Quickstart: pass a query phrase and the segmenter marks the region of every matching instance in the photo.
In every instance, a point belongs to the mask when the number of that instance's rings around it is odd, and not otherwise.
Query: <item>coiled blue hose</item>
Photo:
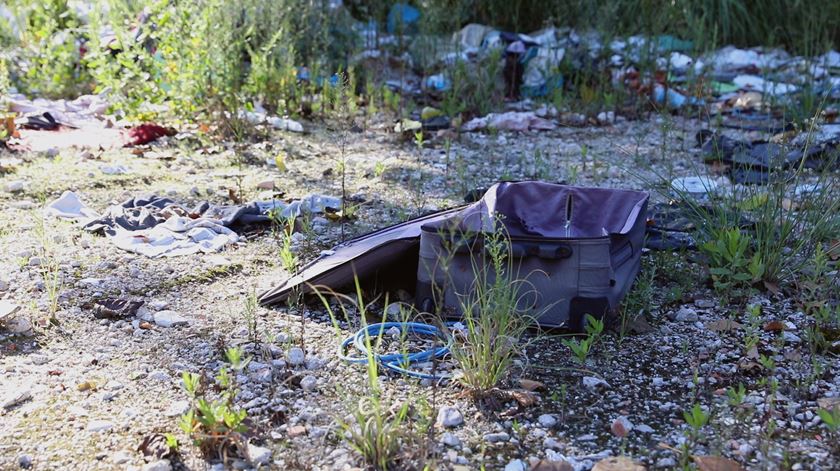
[[[435,326],[423,323],[411,322],[387,322],[369,325],[348,337],[341,343],[339,355],[343,359],[351,363],[366,364],[371,356],[384,368],[409,376],[424,379],[437,380],[447,378],[450,375],[434,375],[408,369],[408,365],[427,361],[445,356],[450,351],[451,339],[447,339],[443,332]],[[365,341],[366,338],[375,338],[381,335],[384,331],[394,327],[398,328],[403,332],[408,332],[421,335],[435,336],[447,342],[445,346],[409,354],[397,353],[382,355],[368,352]],[[360,356],[351,356],[345,353],[351,345],[359,352]]]

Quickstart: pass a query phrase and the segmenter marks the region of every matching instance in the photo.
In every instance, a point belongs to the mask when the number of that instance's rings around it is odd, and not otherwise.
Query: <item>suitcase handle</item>
[[[557,260],[571,258],[573,251],[570,245],[565,243],[549,242],[536,242],[512,241],[510,245],[511,250],[510,255],[516,258],[523,258],[529,256],[535,256],[542,259]],[[484,246],[481,239],[477,237],[471,238],[454,236],[450,238],[451,246],[456,254],[470,253],[473,251],[483,250]]]
[[[523,258],[527,256],[535,256],[542,259],[556,260],[570,258],[572,254],[572,249],[568,244],[556,243],[519,242],[518,242],[511,242],[511,255],[518,258]]]

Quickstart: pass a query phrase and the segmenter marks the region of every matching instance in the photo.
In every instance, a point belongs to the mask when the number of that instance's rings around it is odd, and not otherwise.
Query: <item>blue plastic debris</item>
[[[387,20],[387,32],[393,34],[398,32],[407,33],[416,31],[416,27],[421,15],[419,10],[405,3],[398,3],[393,6],[389,12]]]
[[[686,105],[693,106],[700,106],[705,104],[704,100],[694,97],[686,96],[670,88],[667,89],[663,86],[657,84],[654,88],[652,97],[655,104],[665,104],[670,109],[679,109]]]

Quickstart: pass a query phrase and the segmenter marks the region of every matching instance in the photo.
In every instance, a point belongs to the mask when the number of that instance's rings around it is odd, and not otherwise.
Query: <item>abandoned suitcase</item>
[[[509,240],[509,257],[513,270],[508,279],[517,280],[521,290],[520,309],[535,317],[539,325],[546,327],[565,327],[580,331],[586,313],[600,319],[615,311],[640,269],[640,256],[644,241],[648,193],[635,191],[577,187],[536,182],[498,183],[490,188],[482,199],[456,215],[421,226],[416,299],[419,308],[428,312],[440,312],[449,317],[461,316],[462,301],[475,294],[477,280],[492,280],[494,275],[476,276],[476,267],[487,267],[484,242],[486,235],[499,223],[503,224]]]

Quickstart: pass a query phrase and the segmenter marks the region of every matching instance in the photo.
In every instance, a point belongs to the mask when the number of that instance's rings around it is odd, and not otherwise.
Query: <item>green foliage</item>
[[[371,336],[367,328],[368,306],[364,301],[358,278],[356,278],[356,299],[332,292],[328,293],[338,299],[343,319],[349,321],[348,305],[354,306],[358,312],[361,328],[365,333],[364,342],[367,354],[365,392],[352,405],[349,422],[345,417],[336,419],[343,432],[341,438],[362,456],[366,463],[376,470],[400,469],[398,458],[403,448],[411,444],[415,436],[407,426],[411,401],[407,400],[399,404],[391,402],[384,394],[380,386],[377,360],[375,354],[376,348],[381,342],[384,331],[380,330],[376,337]],[[333,306],[325,295],[326,289],[315,288],[315,292],[322,302],[331,318],[337,334],[341,333],[338,325],[339,319]],[[386,297],[385,306],[389,305]]]
[[[572,352],[576,361],[581,365],[585,364],[586,360],[593,345],[596,343],[604,329],[604,324],[603,320],[597,319],[586,313],[585,319],[586,323],[585,327],[586,335],[583,339],[576,338],[570,339],[565,339],[561,342],[569,348]]]
[[[16,0],[9,2],[8,7],[15,13],[16,25],[19,30],[18,38],[7,37],[1,42],[17,43],[19,56],[11,60],[16,67],[16,80],[14,84],[26,92],[51,98],[77,96],[90,90],[90,76],[83,64],[81,49],[86,36],[86,31],[77,15],[67,0],[48,0],[33,2]]]
[[[475,274],[475,281],[468,291],[458,295],[464,330],[453,333],[452,358],[457,362],[460,372],[458,380],[472,392],[475,397],[480,398],[491,389],[500,385],[507,377],[515,359],[519,356],[525,331],[534,323],[534,313],[521,307],[523,296],[527,296],[527,280],[518,278],[512,259],[508,255],[510,251],[510,241],[501,224],[497,224],[496,231],[482,235],[484,254],[472,256],[472,269]]]
[[[821,409],[817,411],[820,418],[827,428],[833,433],[837,433],[840,429],[840,407],[836,406],[830,410],[826,409]]]
[[[217,383],[221,390],[220,399],[212,400],[206,398],[200,388],[200,375],[184,371],[182,378],[184,388],[192,403],[188,412],[181,416],[179,423],[180,428],[193,439],[194,444],[207,456],[227,457],[232,453],[243,454],[245,445],[240,435],[248,430],[245,423],[247,412],[234,406],[234,398],[238,392],[235,375],[243,370],[250,361],[250,358],[244,358],[240,347],[226,349],[226,358],[230,365],[231,374],[227,366],[223,366],[216,377]]]
[[[739,297],[748,294],[749,288],[764,276],[764,268],[758,254],[752,253],[749,237],[736,228],[725,228],[719,230],[713,229],[713,238],[701,245],[701,249],[708,258],[709,268],[716,290],[728,296],[733,295]]]
[[[686,422],[696,434],[704,426],[708,424],[710,416],[707,412],[705,412],[699,404],[694,404],[690,410],[683,412],[683,416]]]

